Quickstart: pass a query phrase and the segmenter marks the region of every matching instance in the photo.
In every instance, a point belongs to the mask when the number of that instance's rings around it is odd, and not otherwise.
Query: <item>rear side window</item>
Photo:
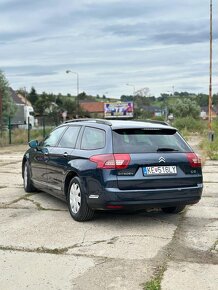
[[[86,127],[83,134],[81,146],[81,149],[87,150],[91,150],[100,149],[105,147],[105,131],[97,128],[87,127]]]
[[[80,131],[80,126],[70,126],[64,133],[59,143],[58,147],[73,148],[75,148],[76,143],[79,131]]]
[[[190,152],[190,149],[176,131],[172,129],[154,129],[156,130],[148,129],[121,129],[113,131],[113,141],[114,153],[132,153],[167,152]]]

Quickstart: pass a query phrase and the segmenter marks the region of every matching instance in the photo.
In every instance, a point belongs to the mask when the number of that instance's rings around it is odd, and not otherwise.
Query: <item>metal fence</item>
[[[11,118],[8,118],[8,121],[3,124],[2,125],[0,129],[0,146],[4,146],[14,144],[26,144],[31,140],[35,139],[39,140],[43,140],[53,129],[61,123],[61,120],[56,119],[48,116],[39,116],[38,118],[37,116],[37,121],[33,127],[30,123],[28,119],[28,124],[22,124],[16,125],[18,124],[12,124]]]

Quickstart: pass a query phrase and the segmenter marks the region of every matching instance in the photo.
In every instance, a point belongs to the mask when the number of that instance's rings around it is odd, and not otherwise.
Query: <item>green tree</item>
[[[41,115],[45,114],[45,112],[50,112],[51,110],[52,103],[55,101],[55,96],[52,94],[48,94],[45,92],[41,93],[43,94],[38,95],[37,101],[36,101],[34,105],[34,109],[36,112],[37,113]]]
[[[30,92],[27,97],[28,99],[32,105],[34,108],[34,106],[37,102],[39,97],[34,87],[32,87]]]
[[[0,124],[1,126],[6,123],[7,123],[9,117],[13,117],[16,111],[16,107],[14,102],[13,101],[12,96],[12,92],[9,86],[9,84],[3,73],[3,72],[0,71],[0,92],[2,100],[2,112],[0,112],[1,117],[0,115],[1,121],[0,119],[1,124]]]
[[[194,119],[199,118],[200,112],[200,108],[196,102],[191,100],[192,99],[181,99],[183,100],[177,99],[177,101],[172,107],[171,105],[170,111],[173,112],[174,116],[178,118],[183,118],[188,116],[191,117],[196,118]]]

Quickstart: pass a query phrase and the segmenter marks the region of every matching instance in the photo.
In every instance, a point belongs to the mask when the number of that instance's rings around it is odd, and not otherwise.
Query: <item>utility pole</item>
[[[3,98],[2,91],[0,88],[0,127],[1,133],[2,135],[3,123],[2,113],[3,111]]]
[[[213,45],[213,29],[212,22],[213,18],[212,7],[212,0],[210,0],[210,64],[209,81],[209,91],[208,108],[208,123],[209,137],[212,142],[212,63]]]

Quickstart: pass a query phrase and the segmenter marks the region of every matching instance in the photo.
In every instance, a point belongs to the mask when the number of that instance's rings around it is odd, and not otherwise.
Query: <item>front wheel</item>
[[[186,206],[185,205],[181,205],[181,206],[170,207],[162,208],[162,211],[165,213],[172,214],[176,214],[182,212],[185,208]]]
[[[83,191],[82,190],[81,182],[79,178],[78,177],[74,177],[71,181],[69,185],[67,197],[68,208],[69,208],[70,213],[74,220],[79,221],[85,221],[90,220],[92,219],[94,215],[94,211],[90,209],[87,203],[85,195]]]
[[[24,189],[26,192],[30,193],[36,191],[36,190],[32,182],[30,175],[30,166],[27,160],[24,165],[23,179]]]

